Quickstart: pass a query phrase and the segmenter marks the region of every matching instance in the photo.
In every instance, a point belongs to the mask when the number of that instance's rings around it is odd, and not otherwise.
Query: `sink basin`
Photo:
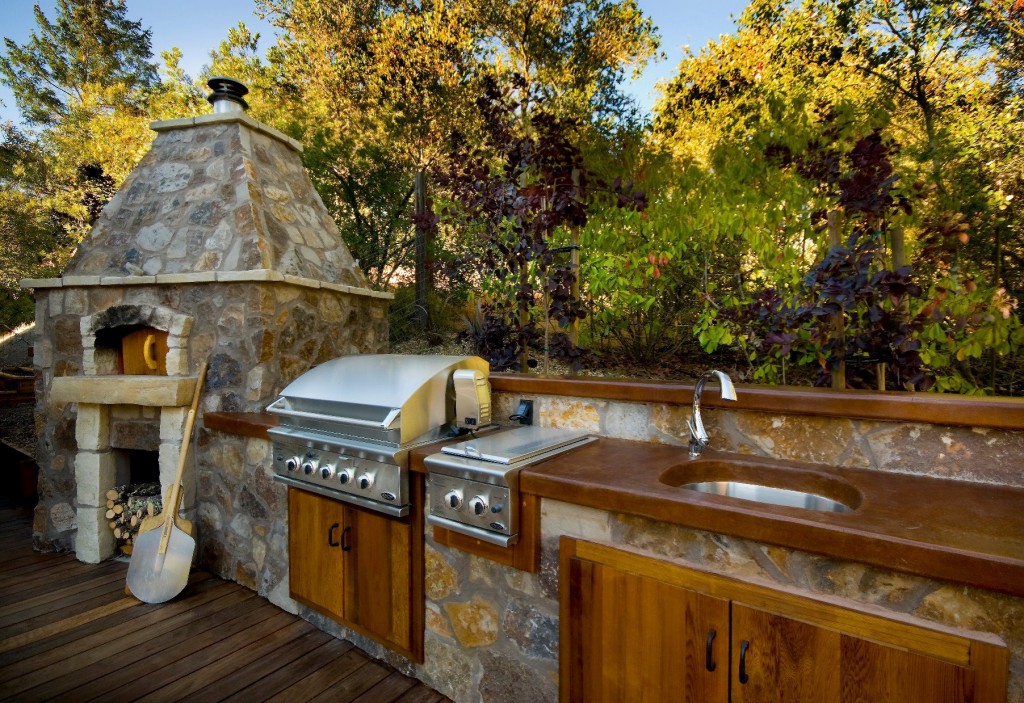
[[[851,484],[826,472],[788,464],[782,461],[737,455],[735,458],[702,458],[689,463],[672,466],[659,477],[660,483],[686,490],[773,505],[826,512],[843,513],[855,510],[861,503],[861,493]]]
[[[852,509],[844,503],[819,495],[806,492],[735,481],[707,481],[698,483],[684,484],[681,488],[706,493],[777,505],[829,512],[848,512]]]

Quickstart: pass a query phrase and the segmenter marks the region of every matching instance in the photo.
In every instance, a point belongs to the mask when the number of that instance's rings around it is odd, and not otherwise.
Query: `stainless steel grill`
[[[273,439],[275,479],[284,483],[396,516],[409,514],[408,450],[450,435],[456,425],[477,423],[478,418],[457,415],[453,376],[467,374],[477,386],[481,376],[486,379],[489,364],[478,357],[427,355],[362,355],[336,358],[309,371],[287,386],[267,410],[280,416],[281,425],[269,431]]]

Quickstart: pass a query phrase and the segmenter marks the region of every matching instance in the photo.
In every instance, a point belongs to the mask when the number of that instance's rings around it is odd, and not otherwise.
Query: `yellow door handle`
[[[156,339],[155,335],[151,334],[144,339],[143,352],[144,360],[148,369],[153,370],[157,370],[159,365],[155,355]]]

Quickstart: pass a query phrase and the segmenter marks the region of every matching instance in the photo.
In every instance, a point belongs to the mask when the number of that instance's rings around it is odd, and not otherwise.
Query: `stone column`
[[[109,444],[109,406],[84,404],[79,405],[76,427],[76,437],[79,450],[75,458],[75,475],[77,486],[77,521],[78,527],[75,548],[79,560],[88,563],[98,563],[114,554],[115,542],[113,532],[106,523],[106,491],[114,486],[116,479],[116,463]]]

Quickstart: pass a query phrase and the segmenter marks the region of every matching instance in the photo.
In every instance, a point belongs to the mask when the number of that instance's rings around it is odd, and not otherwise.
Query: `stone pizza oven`
[[[40,501],[36,510],[34,529],[37,546],[75,550],[82,561],[95,562],[113,555],[114,539],[106,518],[106,491],[133,479],[133,462],[147,456],[156,464],[165,495],[177,465],[185,417],[202,361],[209,365],[200,411],[261,411],[287,383],[318,363],[344,354],[386,352],[388,294],[370,290],[303,167],[301,144],[244,113],[244,86],[228,79],[212,79],[214,114],[152,123],[157,135],[151,149],[113,197],[59,279],[25,280],[22,286],[35,289],[37,337],[35,356]],[[187,516],[195,498],[191,459],[186,465],[184,508]]]

